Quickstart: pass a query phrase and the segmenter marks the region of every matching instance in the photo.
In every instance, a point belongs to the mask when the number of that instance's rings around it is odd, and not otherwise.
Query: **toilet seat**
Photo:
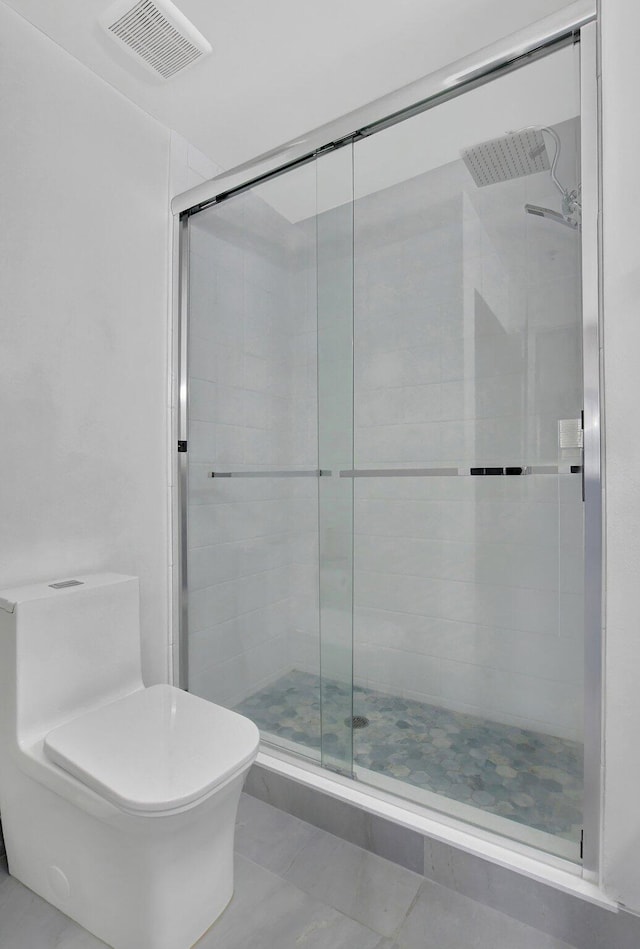
[[[44,740],[44,753],[50,760],[122,810],[152,815],[183,810],[206,797],[244,768],[255,756],[259,742],[259,732],[253,723],[238,714],[169,685],[155,685],[93,710],[51,731]]]

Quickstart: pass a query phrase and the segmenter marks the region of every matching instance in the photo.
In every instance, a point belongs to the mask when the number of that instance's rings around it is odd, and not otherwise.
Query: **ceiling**
[[[213,45],[213,54],[168,81],[156,79],[122,50],[98,25],[98,19],[111,0],[66,0],[62,3],[39,0],[4,0],[14,10],[160,122],[173,129],[225,169],[309,131],[429,73],[569,4],[562,0],[352,0],[175,0],[176,4]]]

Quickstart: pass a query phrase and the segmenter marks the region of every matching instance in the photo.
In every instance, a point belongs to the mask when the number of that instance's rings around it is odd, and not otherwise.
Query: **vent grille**
[[[150,0],[142,0],[122,13],[122,4],[117,4],[118,19],[105,23],[106,29],[157,74],[167,80],[211,51],[210,45],[184,16],[169,2],[155,3]]]

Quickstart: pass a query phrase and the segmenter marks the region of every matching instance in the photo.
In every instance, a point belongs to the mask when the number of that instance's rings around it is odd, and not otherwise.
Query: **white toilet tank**
[[[6,739],[29,745],[58,725],[75,717],[82,712],[106,703],[143,687],[141,675],[138,578],[115,574],[95,574],[0,591],[0,692]]]

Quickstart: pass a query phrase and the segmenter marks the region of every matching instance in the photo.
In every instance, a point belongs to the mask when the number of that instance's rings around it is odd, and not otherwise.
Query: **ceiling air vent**
[[[134,56],[157,76],[168,79],[211,52],[211,45],[170,0],[141,0],[133,4],[128,0],[118,0],[100,18],[100,24]]]

